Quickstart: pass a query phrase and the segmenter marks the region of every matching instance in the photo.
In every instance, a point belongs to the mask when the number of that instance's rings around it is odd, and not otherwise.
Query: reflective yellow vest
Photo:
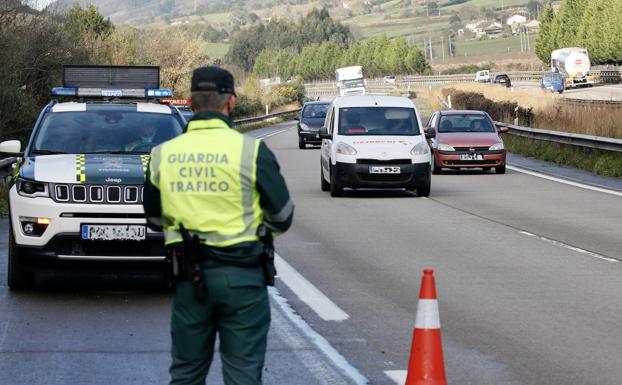
[[[154,148],[151,154],[150,181],[159,190],[161,197],[163,230],[166,245],[183,241],[179,229],[180,222],[193,234],[197,234],[204,244],[216,247],[225,247],[245,242],[258,240],[257,231],[263,220],[263,214],[259,202],[259,194],[256,188],[256,163],[259,145],[259,140],[243,135],[227,126],[221,119],[189,121],[187,132]]]

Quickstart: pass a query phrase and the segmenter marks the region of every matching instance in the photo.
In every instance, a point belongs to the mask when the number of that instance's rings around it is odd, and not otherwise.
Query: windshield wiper
[[[45,155],[62,154],[67,154],[66,152],[49,150],[45,149],[35,149],[30,152],[33,154]]]

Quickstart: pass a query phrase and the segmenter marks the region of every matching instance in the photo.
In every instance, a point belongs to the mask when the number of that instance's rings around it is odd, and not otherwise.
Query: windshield
[[[339,134],[344,135],[407,135],[411,136],[420,134],[418,123],[414,108],[384,107],[350,107],[339,109]]]
[[[343,86],[347,89],[353,88],[357,88],[364,87],[364,83],[363,79],[356,79],[352,80],[346,80],[343,82]]]
[[[560,77],[561,76],[557,73],[547,73],[545,74],[544,75],[544,81],[557,81]]]
[[[446,115],[441,117],[438,132],[496,132],[495,129],[487,118],[483,115],[463,114],[453,114],[451,115]]]
[[[329,104],[311,104],[306,106],[305,106],[302,114],[303,118],[325,118],[328,110]]]
[[[137,112],[135,105],[132,109],[114,110],[109,108],[95,109],[90,111],[70,112],[58,112],[48,113],[38,131],[31,152],[35,154],[69,153],[74,154],[103,153],[149,153],[153,147],[178,135],[182,130],[181,122],[173,115],[167,114]]]

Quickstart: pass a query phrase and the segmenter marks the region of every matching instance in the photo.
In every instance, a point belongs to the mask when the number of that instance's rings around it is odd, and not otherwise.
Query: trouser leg
[[[223,376],[225,385],[262,385],[262,373],[266,351],[267,337],[270,321],[270,306],[263,275],[259,275],[256,281],[257,285],[237,286],[240,282],[229,276],[231,284],[228,288],[227,301],[220,315],[218,330],[220,341],[220,350],[223,367]],[[249,284],[248,280],[242,280],[245,284]]]
[[[170,385],[204,385],[207,374],[213,357],[216,329],[209,301],[205,302],[199,302],[194,299],[192,288],[189,282],[182,282],[177,285],[172,306],[171,331],[172,343],[172,356],[173,360],[170,369],[171,380]]]

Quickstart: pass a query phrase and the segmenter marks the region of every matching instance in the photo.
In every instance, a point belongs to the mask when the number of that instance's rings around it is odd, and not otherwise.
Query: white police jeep
[[[21,156],[10,184],[9,196],[10,222],[8,259],[8,285],[13,290],[33,288],[35,272],[50,269],[56,270],[94,268],[112,271],[138,263],[141,268],[147,263],[160,266],[164,258],[162,234],[147,230],[142,204],[142,189],[152,147],[181,133],[186,122],[175,107],[158,103],[158,99],[172,96],[170,90],[159,89],[159,67],[64,66],[64,87],[52,89],[52,96],[63,100],[53,100],[42,111],[22,154],[20,141],[0,142],[0,153],[11,153]]]

